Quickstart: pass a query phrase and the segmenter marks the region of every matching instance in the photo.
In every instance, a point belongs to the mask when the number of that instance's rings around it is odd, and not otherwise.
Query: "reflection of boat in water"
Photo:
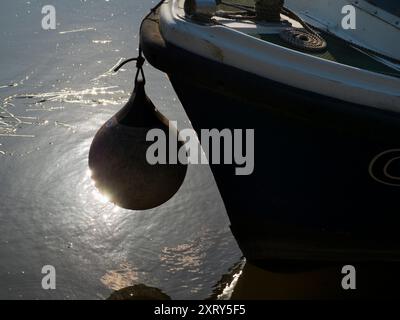
[[[250,263],[246,263],[243,269],[230,298],[233,300],[291,300],[338,299],[342,300],[361,299],[388,299],[399,298],[398,287],[400,283],[400,279],[398,275],[399,263],[380,263],[358,263],[353,265],[357,271],[356,284],[356,290],[344,290],[341,284],[344,276],[341,272],[343,264],[337,263],[333,263],[322,268],[297,270],[296,272],[273,272],[258,267]]]
[[[302,260],[321,261],[400,260],[399,220],[400,170],[400,78],[399,13],[391,10],[394,1],[383,1],[377,6],[371,1],[354,2],[358,19],[358,30],[341,29],[342,13],[332,1],[287,1],[287,6],[297,12],[278,6],[282,1],[257,1],[255,12],[251,1],[241,1],[235,9],[211,1],[169,0],[143,22],[141,33],[141,45],[148,62],[168,75],[195,129],[255,129],[255,172],[248,176],[236,176],[234,165],[210,165],[230,218],[233,232],[247,258],[257,264],[267,260]],[[276,5],[275,17],[267,3]],[[383,35],[377,30],[386,30]]]
[[[341,272],[343,265],[337,264],[328,264],[321,268],[313,269],[299,269],[295,272],[278,267],[274,271],[262,269],[243,260],[233,266],[214,286],[213,293],[206,300],[270,300],[321,299],[353,299],[366,298],[389,299],[399,297],[398,287],[400,283],[398,275],[399,263],[376,263],[354,264],[357,271],[357,290],[343,290],[340,284],[344,276]],[[171,300],[171,298],[159,289],[141,284],[137,284],[114,291],[107,300]]]
[[[171,300],[171,298],[167,295],[157,288],[151,287],[141,284],[137,284],[129,287],[123,288],[119,290],[114,291],[107,300]]]

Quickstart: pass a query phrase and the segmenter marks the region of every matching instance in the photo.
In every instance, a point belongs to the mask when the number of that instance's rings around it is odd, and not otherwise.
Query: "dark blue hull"
[[[142,47],[149,62],[159,69],[167,73],[196,131],[203,129],[255,129],[255,169],[253,174],[248,176],[236,176],[235,165],[210,165],[230,218],[232,230],[245,256],[254,262],[261,264],[268,260],[313,261],[387,261],[400,260],[400,182],[400,160],[400,118],[399,114],[353,104],[293,88],[201,57],[164,42],[159,32],[156,19],[143,24],[141,39]],[[390,150],[394,154],[386,153],[381,160],[378,155]]]

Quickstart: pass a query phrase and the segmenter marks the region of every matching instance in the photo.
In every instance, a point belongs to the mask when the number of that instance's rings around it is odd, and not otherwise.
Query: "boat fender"
[[[167,134],[171,135],[171,130],[168,126],[168,120],[159,113],[145,92],[145,81],[142,67],[144,60],[139,49],[140,54],[138,58],[127,60],[117,67],[115,71],[130,61],[137,61],[138,68],[135,80],[135,89],[126,105],[100,128],[93,141],[89,153],[89,166],[96,188],[111,202],[123,208],[134,210],[144,210],[156,207],[168,201],[179,189],[183,183],[188,165],[179,163],[151,164],[147,158],[147,151],[154,142],[146,140],[150,129],[161,129]],[[137,79],[141,73],[143,80]],[[166,150],[170,150],[168,141]],[[178,132],[172,131],[178,136]]]

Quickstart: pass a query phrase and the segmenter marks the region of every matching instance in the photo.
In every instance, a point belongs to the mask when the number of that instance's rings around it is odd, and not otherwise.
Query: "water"
[[[95,189],[88,173],[88,152],[92,139],[100,126],[124,105],[132,90],[134,65],[128,65],[116,75],[109,71],[122,59],[137,55],[138,31],[141,19],[155,3],[143,0],[51,1],[56,9],[57,29],[45,31],[41,27],[41,9],[48,1],[16,1],[6,0],[1,3],[0,24],[0,44],[0,180],[0,299],[106,299],[116,290],[139,284],[157,288],[173,299],[206,299],[226,285],[220,281],[226,273],[237,274],[241,253],[229,229],[229,222],[210,170],[205,166],[190,167],[183,187],[175,197],[157,209],[140,212],[123,210],[106,201]],[[147,91],[156,106],[168,117],[185,125],[189,123],[177,98],[166,77],[158,71],[146,65]],[[41,287],[43,265],[52,265],[56,268],[57,290],[45,291]]]

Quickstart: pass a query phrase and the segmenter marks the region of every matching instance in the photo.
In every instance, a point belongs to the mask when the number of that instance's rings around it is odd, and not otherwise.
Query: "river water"
[[[56,10],[56,30],[43,30],[41,9],[50,1],[7,0],[1,2],[0,25],[0,228],[0,299],[106,299],[116,290],[139,284],[158,288],[173,299],[206,299],[221,286],[220,279],[241,261],[241,253],[229,229],[229,222],[210,170],[207,166],[190,167],[184,185],[175,197],[157,209],[140,212],[123,210],[108,202],[95,190],[88,173],[88,151],[95,133],[103,123],[121,108],[128,98],[133,87],[134,65],[128,66],[116,74],[109,71],[122,59],[137,56],[138,32],[141,19],[155,3],[142,0],[90,0],[51,1]],[[188,123],[182,108],[166,76],[146,65],[147,91],[154,103],[167,117]],[[42,290],[42,268],[47,264],[56,268],[56,290]]]

